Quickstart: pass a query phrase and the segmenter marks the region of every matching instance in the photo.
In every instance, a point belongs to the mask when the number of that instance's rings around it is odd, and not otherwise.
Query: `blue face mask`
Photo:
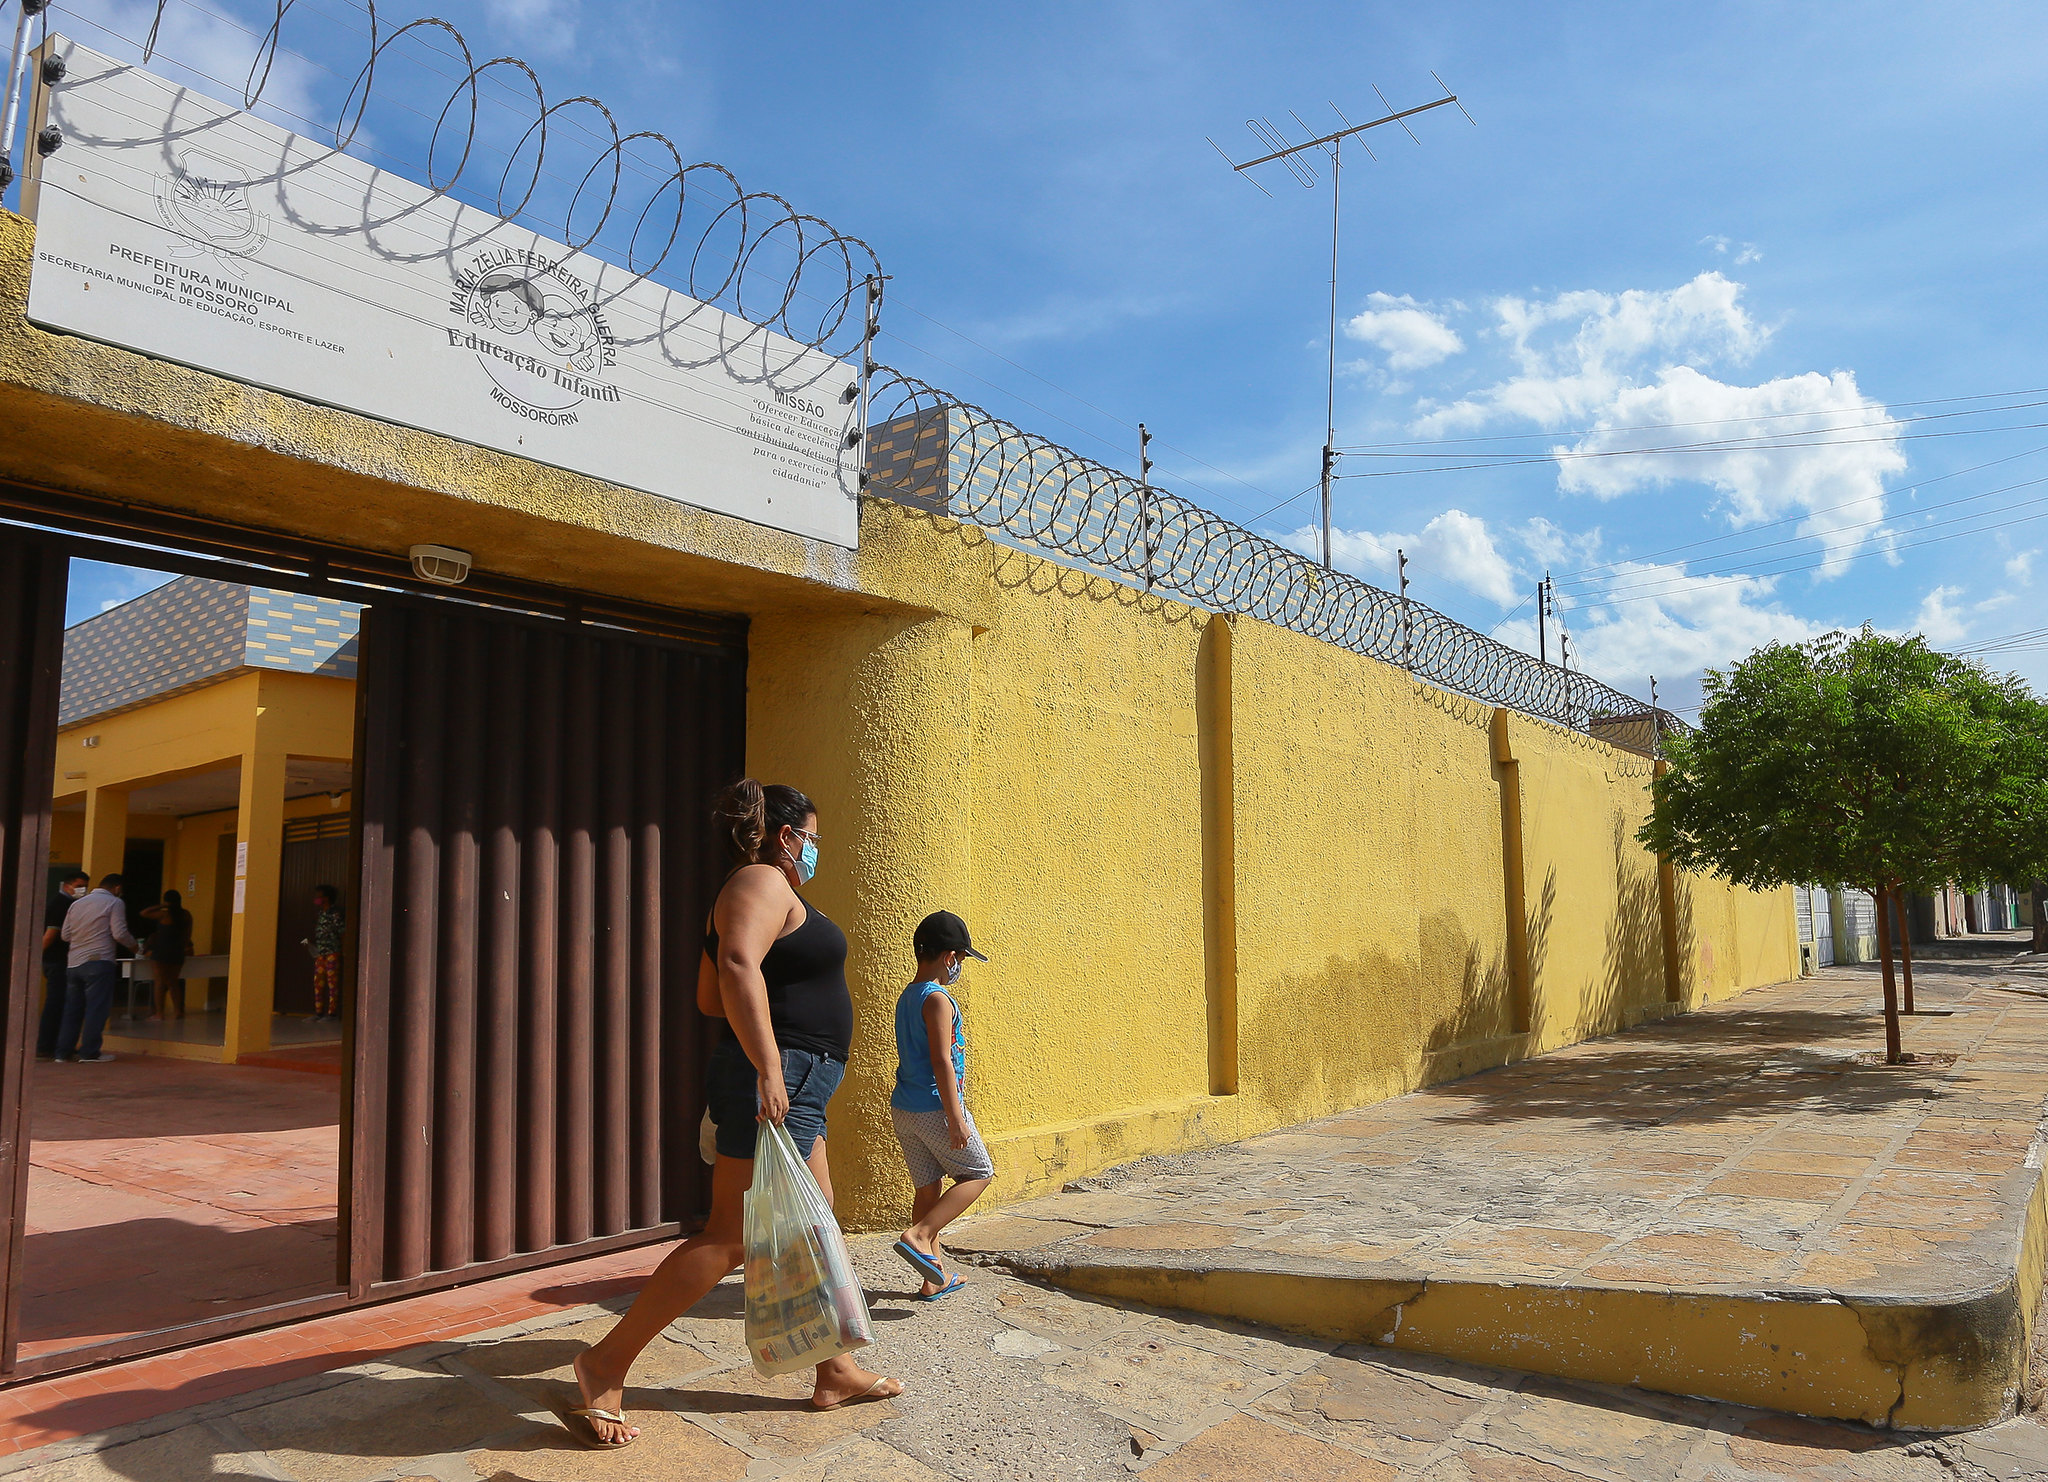
[[[808,883],[816,875],[818,859],[818,850],[815,840],[805,837],[801,852],[794,862],[800,883]]]

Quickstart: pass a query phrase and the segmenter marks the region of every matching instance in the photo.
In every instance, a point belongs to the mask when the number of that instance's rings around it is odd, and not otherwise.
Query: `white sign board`
[[[857,374],[844,362],[123,63],[56,36],[48,48],[68,64],[63,80],[39,91],[43,113],[63,134],[61,150],[39,162],[29,190],[38,233],[27,314],[33,321],[304,398],[547,463],[851,549],[856,543],[858,454],[844,451],[858,403],[847,399]]]

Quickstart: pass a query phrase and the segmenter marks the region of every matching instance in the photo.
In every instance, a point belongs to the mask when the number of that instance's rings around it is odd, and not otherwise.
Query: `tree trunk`
[[[1897,902],[1901,958],[1904,1013],[1910,1015],[1916,1013],[1912,971],[1912,955],[1910,941],[1911,930],[1907,897],[1903,889],[1895,887],[1892,893],[1893,900]]]
[[[1881,884],[1875,888],[1878,902],[1877,920],[1883,987],[1887,1064],[1902,1064],[1902,1055],[1898,999],[1894,973],[1889,914],[1887,906],[1888,888]]]
[[[2033,916],[2031,950],[2036,953],[2048,952],[2048,881],[2034,881],[2031,892]]]

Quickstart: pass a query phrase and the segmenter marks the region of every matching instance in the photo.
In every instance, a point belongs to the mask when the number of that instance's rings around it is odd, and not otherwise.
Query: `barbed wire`
[[[1541,662],[1422,605],[1333,570],[1170,491],[1147,485],[908,375],[869,364],[867,493],[981,526],[999,538],[1216,612],[1247,615],[1400,667],[1444,689],[1523,712],[1649,755],[1659,734],[1683,723],[1584,674]],[[491,150],[478,140],[485,84],[520,98],[525,127],[494,181],[470,190],[506,221],[533,216],[545,177],[568,193],[558,221],[539,218],[551,236],[576,251],[590,250],[613,222],[630,222],[620,254],[633,283],[651,278],[817,350],[848,354],[866,331],[865,293],[884,278],[873,248],[770,192],[746,191],[727,168],[708,161],[685,165],[674,143],[653,130],[622,133],[607,106],[586,94],[551,103],[531,66],[509,55],[478,62],[459,28],[435,16],[385,28],[374,0],[354,0],[368,24],[363,53],[324,142],[339,154],[354,144],[378,95],[380,65],[405,38],[446,41],[447,95],[390,100],[431,123],[421,173],[429,190],[450,197]],[[256,112],[277,73],[297,0],[274,0],[241,87],[243,109]],[[155,0],[147,37],[131,38],[149,64],[174,0]],[[643,153],[662,156],[662,166],[648,171]]]
[[[622,132],[606,104],[586,94],[551,103],[534,68],[510,55],[479,62],[462,32],[450,21],[430,16],[387,27],[374,0],[353,0],[368,25],[359,66],[328,68],[349,83],[323,144],[342,154],[354,143],[374,102],[385,101],[431,122],[421,174],[428,189],[449,197],[471,176],[470,190],[506,221],[536,215],[544,178],[561,182],[569,198],[557,218],[537,216],[543,232],[576,251],[590,250],[609,226],[624,239],[619,253],[631,285],[652,279],[809,347],[844,356],[857,346],[866,321],[860,307],[867,282],[881,273],[873,247],[771,192],[745,190],[731,170],[712,162],[687,163],[673,142],[654,130]],[[273,0],[271,19],[260,32],[241,92],[240,106],[253,113],[263,104],[287,45],[297,0]],[[446,43],[446,96],[417,95],[418,69],[411,70],[405,97],[384,99],[378,77],[401,58],[391,50],[407,39]],[[496,104],[516,95],[525,127],[494,181],[472,179],[489,152],[479,138],[486,83]],[[137,38],[145,67],[155,57],[167,14],[179,0],[155,0],[146,37]]]
[[[1216,612],[1253,617],[1406,669],[1420,679],[1486,703],[1504,706],[1649,754],[1659,729],[1650,706],[1585,674],[1544,663],[1423,605],[1334,570],[1170,492],[1096,462],[901,372],[876,366],[871,386],[866,492],[912,508],[974,524],[1001,537]],[[1683,724],[1664,711],[1661,729],[1667,733]]]

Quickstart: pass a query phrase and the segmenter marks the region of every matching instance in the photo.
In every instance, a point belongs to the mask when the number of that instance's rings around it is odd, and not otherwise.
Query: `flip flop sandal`
[[[934,1283],[944,1283],[947,1278],[943,1268],[931,1257],[913,1247],[906,1240],[898,1239],[891,1248],[928,1281]]]
[[[813,1402],[813,1409],[823,1412],[866,1401],[893,1398],[896,1394],[882,1394],[883,1387],[893,1382],[890,1376],[880,1376],[868,1388],[859,1394],[850,1396],[826,1405],[818,1405]],[[900,1388],[896,1393],[901,1394]]]
[[[623,1410],[615,1412],[598,1407],[577,1407],[566,1412],[566,1418],[571,1422],[568,1427],[585,1448],[606,1451],[616,1451],[625,1449],[637,1441],[638,1436],[629,1436],[624,1440],[616,1442],[608,1441],[600,1436],[592,1422],[599,1419],[624,1427],[629,1425]]]
[[[960,1290],[967,1285],[963,1277],[954,1273],[940,1290],[932,1293],[914,1295],[913,1300],[926,1303],[935,1302]]]

